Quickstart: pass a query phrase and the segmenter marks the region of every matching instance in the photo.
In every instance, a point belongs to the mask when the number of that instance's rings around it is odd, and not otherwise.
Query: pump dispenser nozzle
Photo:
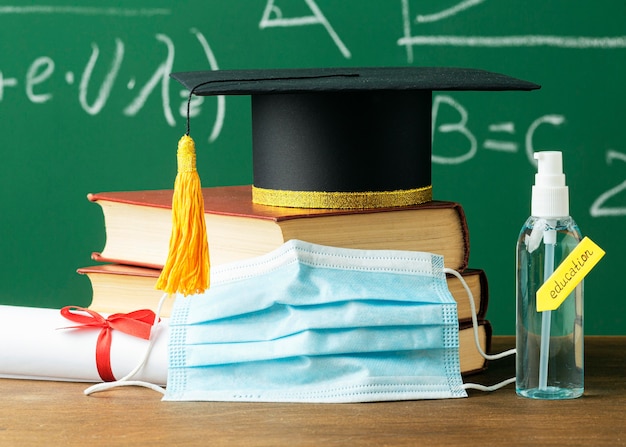
[[[552,218],[565,217],[569,215],[569,195],[563,172],[562,161],[562,153],[558,151],[535,152],[534,157],[538,162],[538,171],[535,177],[535,184],[532,188],[532,193],[531,212],[532,216],[544,218]]]

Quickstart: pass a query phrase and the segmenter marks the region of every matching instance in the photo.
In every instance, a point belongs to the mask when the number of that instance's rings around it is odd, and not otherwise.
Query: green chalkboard
[[[433,181],[435,198],[458,201],[466,208],[471,238],[470,266],[487,270],[492,296],[488,315],[496,334],[514,333],[514,247],[520,227],[528,215],[534,168],[531,155],[534,150],[561,149],[571,194],[571,212],[584,232],[608,252],[586,281],[586,329],[589,334],[626,334],[626,311],[619,258],[626,250],[626,131],[624,105],[626,101],[626,2],[598,0],[592,2],[469,0],[218,0],[208,1],[63,2],[49,1],[23,6],[18,2],[0,4],[0,304],[53,307],[90,304],[90,282],[74,270],[91,263],[90,253],[101,249],[105,241],[100,207],[86,201],[87,192],[171,188],[176,171],[175,146],[185,129],[183,88],[167,77],[171,71],[250,68],[392,66],[457,66],[491,70],[541,84],[542,90],[531,92],[435,92],[433,99]],[[251,183],[250,100],[246,97],[206,98],[191,121],[197,145],[200,175],[205,186]]]

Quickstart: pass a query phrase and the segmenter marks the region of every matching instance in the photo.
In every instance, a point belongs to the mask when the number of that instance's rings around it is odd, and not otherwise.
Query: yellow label
[[[536,294],[537,302],[537,312],[555,310],[561,305],[574,289],[593,268],[598,263],[605,253],[602,249],[587,237],[585,237],[580,242],[539,289]]]

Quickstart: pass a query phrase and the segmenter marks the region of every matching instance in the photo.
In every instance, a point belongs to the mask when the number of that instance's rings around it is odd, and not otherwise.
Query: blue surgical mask
[[[400,251],[369,251],[322,246],[293,240],[265,256],[213,268],[210,289],[204,294],[176,299],[170,321],[168,384],[164,400],[210,401],[339,402],[430,399],[466,397],[459,364],[459,332],[456,302],[448,290],[442,257],[431,253]]]

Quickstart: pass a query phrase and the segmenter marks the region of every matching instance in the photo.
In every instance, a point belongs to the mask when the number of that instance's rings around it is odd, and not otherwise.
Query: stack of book
[[[299,239],[313,243],[346,248],[411,250],[443,254],[445,265],[462,273],[475,298],[482,349],[488,351],[491,339],[491,326],[486,317],[488,298],[487,278],[484,270],[468,268],[469,250],[469,233],[464,211],[460,204],[440,200],[407,207],[359,210],[304,209],[276,207],[252,204],[251,186],[204,188],[205,216],[212,266],[266,254],[291,239]],[[87,199],[101,206],[104,215],[106,242],[102,252],[92,253],[92,259],[103,264],[81,268],[77,271],[87,276],[92,284],[93,296],[90,308],[103,313],[128,312],[142,308],[155,309],[163,293],[154,288],[160,271],[166,260],[172,224],[171,211],[172,190],[152,190],[89,194]],[[487,364],[475,347],[469,300],[458,278],[450,275],[447,279],[450,292],[457,301],[459,318],[461,370],[465,373],[483,370]],[[161,316],[169,316],[173,300],[167,300]]]

